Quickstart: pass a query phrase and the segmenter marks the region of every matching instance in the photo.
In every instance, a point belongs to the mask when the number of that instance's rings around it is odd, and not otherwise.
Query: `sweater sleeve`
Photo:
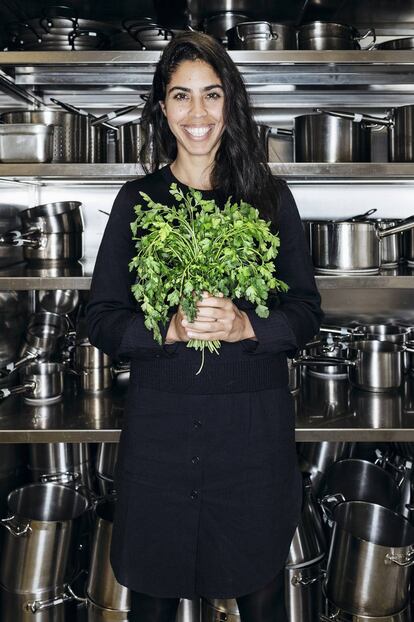
[[[114,358],[122,358],[168,356],[172,354],[177,344],[164,344],[169,325],[159,324],[163,342],[160,346],[144,323],[144,315],[130,290],[135,280],[135,274],[129,271],[129,263],[136,253],[135,245],[129,224],[135,219],[134,207],[140,200],[136,182],[127,182],[120,190],[113,205],[97,256],[93,274],[89,301],[86,308],[86,320],[89,339],[92,344]]]
[[[278,219],[278,226],[280,241],[279,253],[276,259],[276,277],[288,284],[289,290],[285,293],[279,293],[268,300],[270,313],[268,318],[260,318],[252,308],[246,310],[257,340],[248,339],[243,341],[245,349],[252,353],[272,352],[277,353],[284,351],[291,357],[318,333],[323,314],[320,306],[321,300],[315,281],[313,266],[298,210],[291,192],[287,184],[282,187]]]

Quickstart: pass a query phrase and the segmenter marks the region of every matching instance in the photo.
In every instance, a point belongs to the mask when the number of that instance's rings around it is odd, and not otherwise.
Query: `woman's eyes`
[[[207,93],[206,98],[212,100],[216,100],[220,98],[221,98],[221,94],[215,91]],[[174,94],[174,99],[181,101],[186,99],[190,96],[186,93],[182,92],[175,95]]]

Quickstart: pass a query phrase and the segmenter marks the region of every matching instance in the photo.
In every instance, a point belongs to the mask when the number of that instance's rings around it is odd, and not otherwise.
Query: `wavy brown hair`
[[[277,209],[282,181],[272,175],[268,165],[265,150],[258,136],[257,126],[253,116],[248,95],[242,78],[236,66],[222,45],[209,35],[199,32],[185,32],[174,37],[165,49],[156,67],[151,90],[142,112],[141,123],[143,142],[139,156],[140,161],[146,173],[154,172],[164,163],[169,163],[175,160],[177,153],[176,140],[161,109],[159,102],[165,100],[166,90],[174,72],[182,61],[202,60],[210,65],[221,80],[224,91],[224,118],[225,128],[216,154],[211,176],[212,187],[217,190],[224,199],[231,195],[237,201],[243,199],[258,209],[262,218],[277,223]]]

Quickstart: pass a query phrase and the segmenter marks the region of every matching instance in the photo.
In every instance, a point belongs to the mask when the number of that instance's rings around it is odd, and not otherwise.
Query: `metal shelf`
[[[376,394],[349,388],[346,380],[337,381],[348,390],[340,392],[345,396],[343,403],[332,403],[324,399],[326,381],[308,378],[307,382],[314,383],[295,398],[296,416],[296,441],[374,441],[379,442],[402,441],[414,441],[414,413],[412,396],[414,387],[414,378],[409,378],[400,392]],[[99,442],[118,442],[122,425],[124,394],[112,392],[103,394],[75,396],[69,391],[59,403],[34,405],[26,404],[21,396],[9,397],[0,404],[0,443]],[[318,395],[318,381],[320,390],[319,396],[310,403],[306,396],[306,390],[311,390],[312,395]]]
[[[414,163],[298,163],[269,163],[272,173],[285,178],[289,181],[336,183],[349,183],[359,181],[366,183],[388,183],[401,180],[414,181]],[[74,180],[80,184],[95,181],[121,181],[143,176],[144,172],[140,165],[133,163],[113,163],[91,164],[79,163],[63,164],[59,163],[43,164],[9,164],[0,164],[0,179],[34,181],[38,182],[50,180]]]
[[[22,262],[5,268],[0,268],[0,290],[25,290],[68,289],[89,290],[95,259],[87,258],[75,264],[47,269],[31,267],[27,264]],[[398,269],[384,270],[379,275],[347,275],[327,276],[317,275],[316,279],[319,290],[346,289],[414,289],[414,269],[401,264]]]

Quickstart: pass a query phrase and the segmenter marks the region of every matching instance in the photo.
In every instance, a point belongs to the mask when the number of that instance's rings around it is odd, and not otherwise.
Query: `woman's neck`
[[[212,185],[211,183],[210,176],[213,165],[213,163],[207,163],[204,161],[198,162],[194,162],[194,158],[188,159],[177,156],[176,160],[171,163],[170,168],[172,173],[179,181],[188,186],[199,189],[210,190]]]

